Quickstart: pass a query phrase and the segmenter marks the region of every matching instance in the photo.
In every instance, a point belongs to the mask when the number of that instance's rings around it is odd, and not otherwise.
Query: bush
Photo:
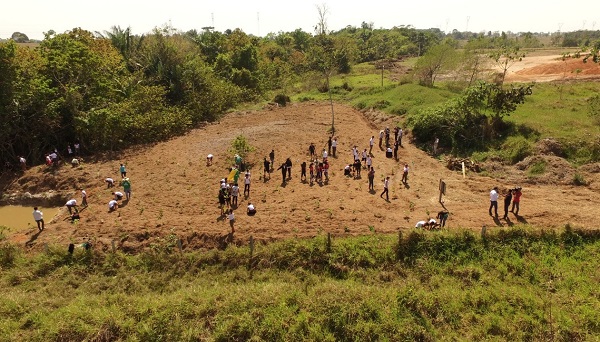
[[[280,94],[276,95],[273,101],[281,106],[285,107],[287,103],[290,103],[291,101],[289,96],[283,94]]]
[[[533,154],[533,150],[530,142],[520,135],[515,137],[510,137],[501,145],[502,155],[503,159],[509,163],[514,164]]]
[[[587,181],[585,179],[583,175],[578,172],[576,172],[573,177],[573,184],[578,186],[587,185]]]
[[[535,176],[543,174],[546,170],[547,162],[544,160],[540,160],[535,163],[529,167],[528,171],[528,175],[531,176]]]

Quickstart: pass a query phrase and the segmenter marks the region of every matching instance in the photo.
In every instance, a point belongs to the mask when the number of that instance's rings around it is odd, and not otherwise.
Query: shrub
[[[277,94],[279,95],[276,95],[273,101],[281,106],[286,106],[286,104],[291,102],[290,97],[286,95],[282,94]]]
[[[573,184],[578,186],[587,185],[587,181],[585,179],[583,175],[578,172],[576,172],[573,177]]]
[[[528,140],[521,136],[514,137],[509,137],[502,145],[502,156],[504,160],[512,164],[514,164],[522,160],[526,157],[532,155],[533,151],[531,144]]]
[[[547,162],[544,160],[540,160],[535,163],[529,167],[528,171],[528,175],[531,176],[535,176],[543,174],[546,170]]]

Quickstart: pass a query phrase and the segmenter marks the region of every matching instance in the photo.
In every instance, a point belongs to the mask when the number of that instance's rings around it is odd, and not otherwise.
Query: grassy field
[[[3,245],[0,251],[1,273],[0,340],[57,341],[159,340],[272,341],[280,340],[361,341],[389,340],[393,341],[476,340],[537,340],[580,341],[600,339],[600,272],[597,261],[600,256],[600,232],[566,229],[562,232],[542,231],[520,227],[491,232],[484,238],[469,231],[449,232],[410,232],[401,237],[376,235],[335,240],[328,247],[326,235],[310,240],[292,240],[257,246],[251,256],[249,247],[230,247],[223,251],[200,251],[180,253],[166,245],[138,255],[87,252],[79,247],[71,257],[64,246],[53,246],[45,253],[25,255],[11,245]]]

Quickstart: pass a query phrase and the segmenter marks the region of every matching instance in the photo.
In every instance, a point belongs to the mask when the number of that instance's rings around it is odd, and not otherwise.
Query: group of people
[[[511,189],[508,189],[504,195],[504,214],[503,219],[508,220],[509,209],[512,202],[512,208],[509,210],[517,216],[519,215],[520,203],[521,198],[522,194],[522,188],[519,186]],[[490,200],[489,215],[492,216],[498,217],[498,202],[500,194],[497,186],[490,191]],[[494,210],[494,214],[492,213],[492,209]]]
[[[131,188],[131,181],[127,175],[127,170],[125,165],[122,162],[119,167],[119,171],[121,178],[119,185],[123,187],[123,192],[118,191],[114,191],[111,193],[112,197],[108,203],[108,208],[109,212],[117,210],[119,206],[119,201],[124,198],[127,202],[130,200],[132,191]],[[115,181],[112,177],[107,177],[104,182],[107,184],[107,189],[115,187]]]
[[[221,211],[221,217],[226,216],[229,221],[232,235],[235,231],[235,216],[234,209],[238,209],[238,199],[240,189],[238,183],[241,168],[244,168],[243,160],[237,153],[234,157],[234,165],[228,170],[230,171],[228,176],[220,180],[218,196],[219,207]],[[250,197],[251,183],[251,175],[250,171],[246,169],[244,172],[244,188],[243,193],[245,198]],[[252,202],[248,202],[247,209],[247,216],[253,216],[256,214],[256,207]],[[210,162],[207,161],[207,166],[212,165],[212,155],[210,155]]]

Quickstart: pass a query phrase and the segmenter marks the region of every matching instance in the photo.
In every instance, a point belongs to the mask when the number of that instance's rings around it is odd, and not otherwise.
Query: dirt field
[[[308,160],[308,145],[313,142],[321,152],[327,142],[327,131],[331,124],[331,107],[325,103],[302,103],[285,107],[229,114],[221,121],[164,143],[127,150],[116,160],[85,163],[78,168],[64,167],[54,173],[43,166],[33,168],[10,186],[9,192],[38,193],[52,189],[65,198],[72,197],[80,201],[79,186],[87,190],[90,206],[81,212],[82,220],[76,224],[69,223],[65,207],[40,235],[35,231],[9,233],[10,240],[37,250],[46,243],[57,244],[79,243],[89,239],[97,248],[110,249],[112,239],[120,249],[132,251],[174,241],[174,237],[180,238],[185,249],[224,247],[227,243],[246,244],[251,236],[260,241],[309,237],[329,232],[336,236],[388,233],[411,229],[417,221],[435,216],[442,207],[438,200],[438,185],[441,178],[448,184],[444,204],[451,213],[447,229],[463,227],[479,230],[485,225],[491,228],[526,223],[541,227],[555,228],[570,224],[583,227],[597,227],[596,219],[600,200],[600,166],[596,164],[583,167],[579,171],[590,184],[586,186],[571,185],[575,170],[561,158],[543,155],[548,162],[548,173],[536,178],[528,178],[525,173],[529,159],[516,166],[487,165],[495,179],[469,172],[464,180],[461,173],[448,170],[443,162],[414,147],[405,137],[398,161],[386,158],[384,153],[375,145],[373,163],[376,171],[375,192],[368,192],[366,171],[360,180],[343,176],[343,167],[352,160],[350,149],[356,144],[361,150],[368,147],[369,138],[385,126],[393,127],[395,120],[377,112],[360,112],[343,105],[335,104],[335,128],[339,142],[337,158],[331,158],[330,181],[326,184],[300,182],[300,162]],[[229,235],[229,223],[220,216],[217,200],[220,179],[227,176],[233,157],[228,151],[233,139],[242,133],[255,149],[246,160],[251,163],[251,195],[246,199],[241,195],[236,215],[235,235]],[[517,185],[524,187],[520,217],[511,214],[509,220],[495,219],[488,215],[489,190],[496,185],[502,190]],[[113,189],[107,189],[103,181],[107,176],[120,180],[118,170],[121,161],[126,164],[133,191],[132,199],[115,212],[109,213],[107,206]],[[272,149],[276,150],[275,167],[289,157],[293,160],[292,179],[283,184],[280,172],[274,171],[269,179],[263,179],[262,160]],[[379,197],[385,175],[391,176],[390,202]],[[403,163],[410,165],[408,187],[400,183]],[[245,214],[249,200],[257,206],[258,214],[252,218]],[[210,153],[215,154],[214,165],[207,167],[205,158]],[[527,75],[527,68],[521,68],[515,75]]]

